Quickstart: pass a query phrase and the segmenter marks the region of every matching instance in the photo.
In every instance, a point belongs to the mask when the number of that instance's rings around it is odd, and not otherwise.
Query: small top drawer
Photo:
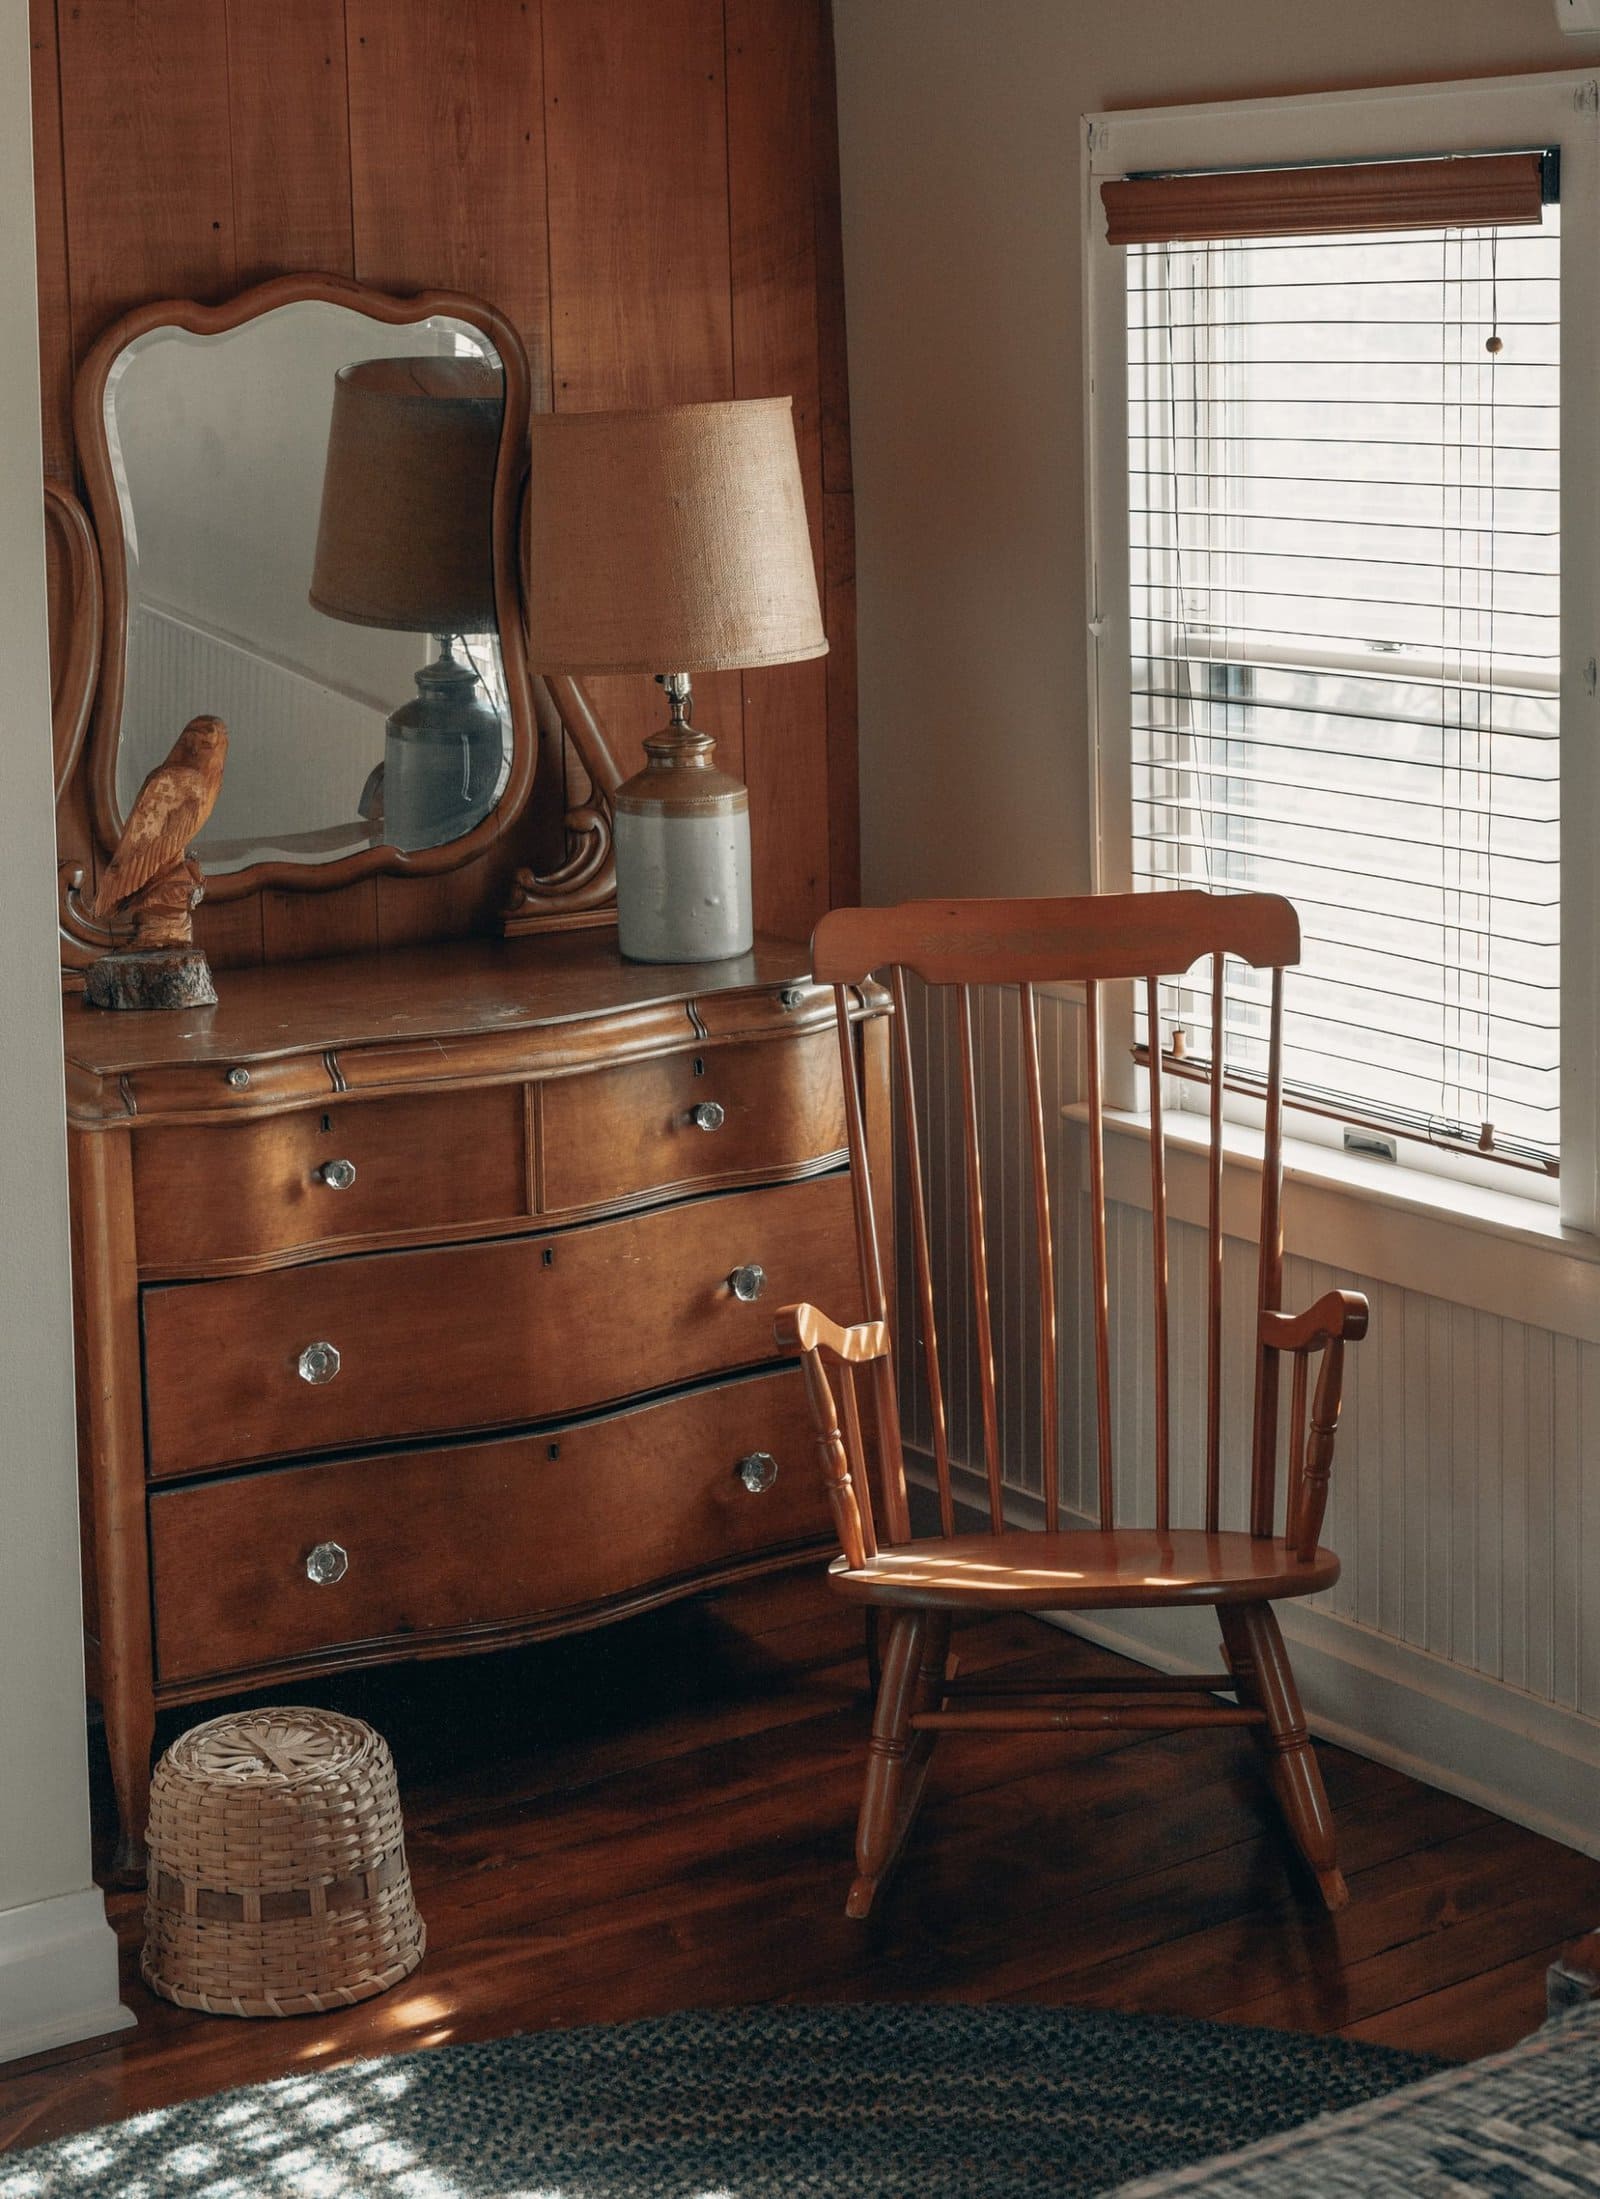
[[[541,1088],[542,1209],[552,1215],[619,1204],[663,1191],[769,1179],[843,1156],[846,1132],[837,1039],[832,1028],[808,1033],[718,1044],[547,1083]]]
[[[138,1260],[142,1275],[169,1276],[249,1270],[297,1254],[382,1239],[415,1237],[517,1218],[530,1212],[523,1091],[511,1085],[387,1100],[342,1101],[244,1122],[140,1129],[132,1142]]]

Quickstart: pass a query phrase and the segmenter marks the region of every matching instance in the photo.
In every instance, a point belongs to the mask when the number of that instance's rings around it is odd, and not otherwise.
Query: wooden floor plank
[[[1480,2051],[1486,2028],[1509,2028],[1514,2036],[1524,2035],[1542,2022],[1546,2007],[1546,1972],[1561,1946],[1553,1942],[1534,1953],[1387,2009],[1347,2027],[1347,2035],[1359,2040],[1439,2055],[1449,2059],[1468,2059]]]
[[[305,1692],[370,1719],[392,1743],[400,1773],[414,1878],[431,1939],[425,1966],[393,1994],[333,2017],[247,2024],[170,2009],[138,1985],[139,1899],[110,1897],[138,2031],[0,2072],[0,2151],[220,2088],[378,2052],[703,2006],[779,2000],[962,1999],[1145,2008],[1328,2031],[1466,2056],[1510,2043],[1538,2019],[1544,1961],[1600,1915],[1600,1865],[1375,1763],[1332,1748],[1321,1752],[1354,1899],[1341,1918],[1324,1915],[1286,1848],[1256,1748],[1241,1731],[962,1737],[942,1744],[902,1875],[865,1925],[843,1917],[867,1716],[863,1629],[810,1567],[583,1637],[477,1660],[352,1675]],[[962,1670],[1019,1672],[1040,1661],[1114,1673],[1117,1659],[1021,1617],[996,1616],[962,1631]],[[93,1753],[99,1853],[112,1831],[102,1747]],[[202,1712],[164,1721],[163,1743]]]

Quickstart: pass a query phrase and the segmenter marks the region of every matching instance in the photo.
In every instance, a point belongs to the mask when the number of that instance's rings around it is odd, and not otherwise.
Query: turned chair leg
[[[1264,1739],[1273,1786],[1291,1838],[1316,1879],[1324,1904],[1331,1913],[1343,1909],[1349,1901],[1348,1887],[1338,1867],[1335,1830],[1325,1788],[1306,1724],[1294,1676],[1275,1615],[1268,1603],[1218,1607],[1226,1654],[1242,1700],[1252,1703],[1266,1714]]]
[[[950,1627],[947,1617],[924,1611],[896,1613],[890,1622],[877,1694],[856,1843],[857,1874],[847,1900],[846,1915],[865,1918],[900,1854],[922,1798],[935,1736],[910,1730],[913,1715],[936,1707],[942,1693]]]

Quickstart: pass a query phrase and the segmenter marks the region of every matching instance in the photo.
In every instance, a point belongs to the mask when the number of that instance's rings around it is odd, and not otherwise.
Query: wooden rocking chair
[[[778,1339],[801,1355],[841,1548],[830,1575],[838,1593],[889,1613],[847,1914],[864,1917],[900,1853],[920,1801],[933,1746],[940,1733],[1244,1725],[1258,1729],[1287,1826],[1331,1911],[1347,1902],[1328,1803],[1272,1604],[1331,1586],[1339,1560],[1319,1545],[1339,1410],[1344,1344],[1365,1334],[1368,1306],[1358,1293],[1332,1291],[1297,1317],[1280,1312],[1283,968],[1299,958],[1298,917],[1279,897],[1178,892],[837,910],[823,919],[811,944],[814,974],[835,987],[864,1292],[873,1320],[844,1330],[806,1304],[779,1313]],[[1106,1199],[1102,1147],[1102,988],[1112,981],[1142,981],[1153,1041],[1161,1031],[1157,986],[1210,955],[1214,1061],[1209,1096],[1205,1487],[1203,1524],[1180,1528],[1169,1519],[1171,1409],[1166,1164],[1160,1073],[1150,1062],[1155,1391],[1154,1522],[1120,1526],[1114,1514]],[[974,1053],[973,991],[976,986],[1016,987],[1020,995],[1021,1081],[1031,1151],[1042,1389],[1044,1530],[1011,1527],[1005,1521]],[[1062,1528],[1058,1501],[1056,1295],[1034,986],[1061,980],[1084,985],[1098,1463],[1098,1524]],[[968,1248],[986,1457],[988,1531],[956,1532],[907,1007],[906,970],[932,986],[958,989]],[[1222,1229],[1223,965],[1228,955],[1271,973],[1248,1532],[1222,1531]],[[1226,1673],[994,1685],[947,1676],[948,1637],[955,1613],[999,1609],[1059,1612],[1212,1604],[1221,1627]],[[885,1291],[849,1010],[850,988],[887,969],[894,992],[900,1134],[941,1534],[913,1539]],[[1276,1528],[1280,1356],[1293,1360],[1285,1526]],[[1308,1368],[1321,1355],[1307,1429]]]

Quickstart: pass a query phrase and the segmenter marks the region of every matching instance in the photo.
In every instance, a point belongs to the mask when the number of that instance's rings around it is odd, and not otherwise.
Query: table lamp
[[[670,722],[645,740],[646,766],[617,790],[614,807],[619,949],[626,958],[652,962],[700,962],[744,955],[753,943],[748,796],[742,783],[715,766],[713,738],[691,725],[691,672],[799,661],[827,652],[789,397],[676,406],[647,411],[535,414],[527,505],[528,629],[531,665],[541,673],[652,673],[665,686]]]
[[[481,357],[377,357],[343,367],[336,376],[310,601],[323,614],[349,623],[439,636],[439,655],[416,673],[417,693],[388,718],[382,784],[383,839],[412,851],[454,840],[486,814],[497,792],[505,761],[505,724],[482,692],[478,673],[455,654],[455,637],[498,631],[493,564],[492,502],[503,415],[501,372]]]

